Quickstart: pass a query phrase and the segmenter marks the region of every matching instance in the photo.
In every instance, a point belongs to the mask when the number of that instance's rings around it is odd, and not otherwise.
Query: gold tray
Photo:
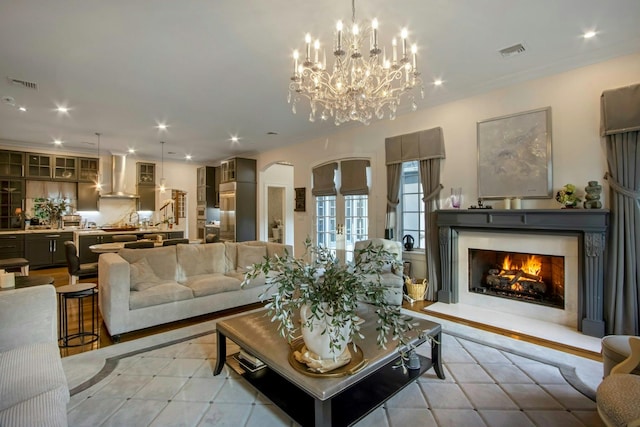
[[[301,351],[304,346],[304,342],[301,338],[291,343],[291,349],[289,355],[289,363],[295,370],[301,373],[312,377],[323,378],[339,377],[356,374],[368,364],[368,360],[364,358],[362,350],[359,346],[353,344],[349,344],[351,355],[352,357],[350,363],[325,373],[320,373],[309,371],[307,366],[304,363],[298,362],[294,356],[294,351]],[[356,346],[357,352],[353,350],[353,346]]]

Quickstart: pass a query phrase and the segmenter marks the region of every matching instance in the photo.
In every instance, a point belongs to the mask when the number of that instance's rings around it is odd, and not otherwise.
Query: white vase
[[[308,350],[314,353],[324,359],[332,359],[338,357],[344,352],[348,343],[351,329],[351,320],[347,321],[340,329],[340,335],[343,339],[339,340],[337,347],[333,349],[330,348],[330,339],[328,333],[323,333],[328,325],[330,325],[332,319],[330,315],[326,315],[327,318],[315,319],[312,322],[313,328],[307,327],[307,321],[312,315],[311,310],[307,305],[303,305],[300,310],[302,325],[301,327],[303,339]]]

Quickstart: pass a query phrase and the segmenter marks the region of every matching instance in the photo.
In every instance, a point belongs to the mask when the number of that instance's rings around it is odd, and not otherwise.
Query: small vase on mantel
[[[600,201],[600,195],[602,191],[602,186],[596,181],[589,181],[587,186],[585,188],[585,201],[583,205],[585,209],[598,209],[602,208],[602,204]]]

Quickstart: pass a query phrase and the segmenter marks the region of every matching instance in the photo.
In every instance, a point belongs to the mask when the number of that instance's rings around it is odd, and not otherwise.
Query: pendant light
[[[164,146],[165,142],[161,141],[162,152],[161,155],[161,174],[160,185],[159,189],[160,193],[165,193],[166,189],[166,181],[164,177]]]
[[[97,167],[98,169],[96,179],[96,190],[101,192],[102,188],[102,171],[100,167],[100,141],[101,133],[97,132],[95,132],[96,137],[97,135],[98,141],[98,162]]]

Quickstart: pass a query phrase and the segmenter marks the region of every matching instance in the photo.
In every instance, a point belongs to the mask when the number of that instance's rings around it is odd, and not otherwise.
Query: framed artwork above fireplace
[[[551,106],[540,109],[489,119],[477,123],[478,165],[478,196],[484,199],[521,198],[552,198],[552,190]]]

